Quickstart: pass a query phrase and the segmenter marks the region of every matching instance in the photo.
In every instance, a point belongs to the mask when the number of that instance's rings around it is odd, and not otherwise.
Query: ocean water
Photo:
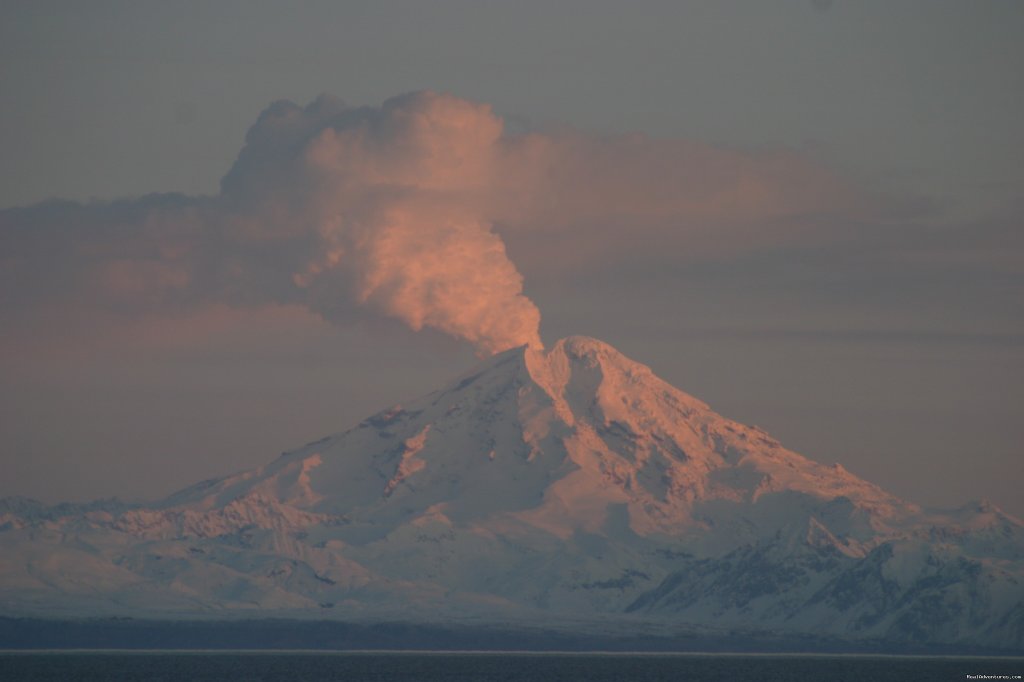
[[[999,679],[1022,679],[1024,659],[688,654],[583,654],[367,652],[171,652],[141,651],[137,652],[21,652],[0,654],[0,680],[81,682],[115,680],[121,682],[194,681],[311,682],[330,681],[353,682],[413,681],[418,682],[553,682],[557,681],[698,682],[778,682],[801,681],[860,682],[970,680],[969,675],[1006,676]]]

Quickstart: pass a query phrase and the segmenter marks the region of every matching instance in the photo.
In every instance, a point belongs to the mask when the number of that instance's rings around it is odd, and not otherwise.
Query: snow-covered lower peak
[[[496,355],[439,391],[372,416],[352,428],[288,452],[259,469],[196,484],[152,505],[128,506],[113,502],[48,508],[25,500],[0,500],[0,609],[32,613],[69,604],[106,604],[108,610],[177,611],[268,608],[381,617],[396,608],[432,614],[639,614],[650,618],[867,636],[919,637],[1020,645],[1024,633],[1024,525],[988,504],[976,504],[951,512],[926,512],[835,466],[822,465],[786,449],[762,430],[726,419],[603,342],[571,336],[544,350],[518,348]],[[926,625],[938,603],[945,631]]]

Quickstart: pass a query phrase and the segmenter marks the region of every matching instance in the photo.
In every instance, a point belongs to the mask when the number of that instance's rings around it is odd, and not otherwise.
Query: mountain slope
[[[4,613],[249,613],[348,618],[423,617],[529,621],[623,619],[928,642],[963,642],[1021,649],[1024,630],[1024,525],[984,503],[948,513],[926,512],[835,466],[820,465],[786,449],[761,430],[729,421],[598,340],[571,336],[545,352],[517,348],[498,355],[440,391],[375,415],[353,428],[290,452],[259,469],[198,484],[151,505],[132,507],[113,503],[47,508],[20,499],[0,502],[0,606]]]

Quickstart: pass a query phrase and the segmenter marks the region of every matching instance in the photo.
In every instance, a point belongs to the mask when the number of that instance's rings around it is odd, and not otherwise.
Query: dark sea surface
[[[0,680],[25,681],[201,681],[230,680],[272,682],[284,681],[419,682],[468,681],[492,682],[605,681],[690,681],[779,682],[816,680],[861,682],[967,680],[969,675],[1006,676],[999,679],[1022,679],[1024,659],[909,657],[687,654],[516,653],[310,652],[108,652],[99,652],[21,652],[0,654]]]

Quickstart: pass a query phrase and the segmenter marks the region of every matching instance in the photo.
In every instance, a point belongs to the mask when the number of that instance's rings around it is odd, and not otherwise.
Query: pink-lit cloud
[[[376,108],[352,108],[325,96],[304,107],[280,101],[267,108],[248,132],[245,144],[216,197],[153,196],[104,204],[54,203],[0,212],[0,304],[10,308],[56,305],[98,306],[131,312],[188,309],[207,304],[238,306],[300,305],[339,325],[365,315],[396,318],[415,330],[428,327],[467,341],[484,355],[522,344],[540,345],[540,311],[523,293],[523,278],[506,249],[506,243],[526,273],[609,266],[624,258],[676,259],[689,254],[727,253],[758,248],[814,229],[820,215],[856,209],[857,198],[839,178],[813,162],[793,153],[748,153],[679,140],[657,140],[637,135],[602,137],[571,131],[511,134],[488,105],[423,91],[395,98]]]

